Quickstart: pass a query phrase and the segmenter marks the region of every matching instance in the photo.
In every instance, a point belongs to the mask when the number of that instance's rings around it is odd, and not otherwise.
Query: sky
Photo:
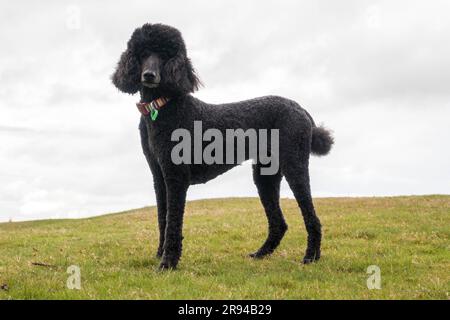
[[[204,85],[194,96],[209,103],[224,103],[272,94],[294,99],[309,111],[316,121],[333,130],[336,143],[327,157],[312,157],[310,167],[313,196],[379,196],[429,194],[448,194],[450,190],[450,125],[450,1],[427,1],[285,1],[167,1],[12,1],[0,0],[0,221],[83,217],[131,209],[155,204],[152,178],[141,149],[138,130],[139,114],[135,106],[138,97],[120,93],[110,82],[110,76],[133,30],[147,22],[168,24],[180,29],[185,39],[189,55]],[[204,185],[191,186],[187,199],[239,196],[257,196],[249,164],[245,163]],[[282,197],[293,197],[289,188],[283,180]]]

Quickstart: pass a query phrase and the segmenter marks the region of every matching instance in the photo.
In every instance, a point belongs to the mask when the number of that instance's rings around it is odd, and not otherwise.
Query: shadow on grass
[[[132,268],[135,269],[153,269],[159,266],[160,261],[156,257],[154,258],[134,259],[130,260],[128,265]]]

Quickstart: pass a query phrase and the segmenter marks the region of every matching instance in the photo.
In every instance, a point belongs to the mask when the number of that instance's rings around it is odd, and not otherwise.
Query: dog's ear
[[[129,47],[127,50],[123,52],[118,63],[115,71],[111,78],[114,85],[121,91],[126,93],[133,94],[139,90],[140,86],[140,63],[138,59]]]
[[[184,95],[193,92],[197,90],[201,84],[199,79],[197,76],[189,58],[183,53],[179,52],[177,55],[170,59],[164,64],[162,76],[162,80],[164,85],[167,89],[172,91],[172,94],[177,95]]]

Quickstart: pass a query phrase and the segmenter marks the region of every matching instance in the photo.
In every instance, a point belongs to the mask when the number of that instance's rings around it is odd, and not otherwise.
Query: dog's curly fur
[[[185,128],[192,134],[194,120],[201,120],[204,131],[213,127],[223,132],[227,129],[279,129],[279,171],[273,175],[261,175],[260,170],[263,165],[259,163],[253,164],[253,178],[268,220],[269,227],[267,239],[259,250],[250,255],[256,259],[272,253],[279,244],[287,229],[279,203],[280,183],[284,175],[294,194],[302,213],[308,234],[307,249],[303,262],[308,263],[320,259],[321,225],[315,212],[311,196],[308,167],[310,154],[325,155],[329,152],[333,143],[333,138],[328,130],[316,126],[311,116],[294,101],[275,96],[268,96],[240,102],[218,105],[214,105],[203,102],[189,94],[199,87],[200,82],[187,55],[185,44],[180,32],[172,27],[160,24],[146,24],[134,31],[112,77],[113,84],[122,92],[133,94],[140,91],[141,102],[149,102],[161,96],[170,98],[169,102],[159,113],[157,121],[151,121],[149,116],[142,116],[139,126],[143,151],[153,175],[157,202],[160,236],[157,256],[162,257],[160,267],[164,269],[176,267],[181,256],[182,248],[182,227],[186,195],[189,185],[207,182],[235,166],[237,164],[185,164],[175,165],[171,160],[171,151],[176,142],[171,141],[171,133],[178,128]],[[161,69],[161,82],[157,88],[149,88],[141,85],[142,58],[156,53],[163,62]]]

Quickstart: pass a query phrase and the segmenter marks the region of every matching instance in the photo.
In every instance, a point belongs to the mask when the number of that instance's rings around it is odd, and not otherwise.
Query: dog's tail
[[[311,153],[315,155],[320,156],[327,155],[331,149],[331,148],[334,143],[334,139],[331,133],[331,131],[322,126],[317,127],[313,119],[309,113],[305,109],[305,112],[309,118],[313,127],[312,130]]]
[[[331,132],[322,126],[318,127],[314,126],[312,130],[312,134],[311,151],[314,155],[322,156],[328,154],[334,142],[334,138],[331,134]]]

